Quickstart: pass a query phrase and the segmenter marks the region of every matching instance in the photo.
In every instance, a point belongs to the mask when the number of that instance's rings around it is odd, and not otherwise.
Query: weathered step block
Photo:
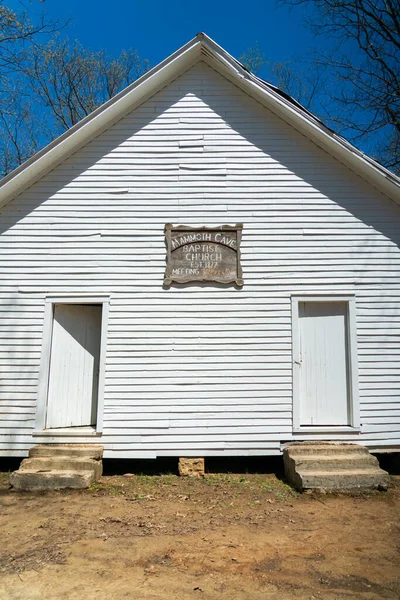
[[[10,475],[10,483],[15,489],[27,491],[57,490],[66,488],[77,489],[87,488],[102,476],[102,461],[103,447],[98,445],[80,444],[41,444],[30,449],[29,458],[22,461],[19,470]]]
[[[290,444],[290,456],[294,458],[300,455],[305,456],[316,455],[320,456],[330,454],[335,455],[339,454],[344,455],[370,455],[368,448],[357,444],[333,442],[322,442],[324,443],[316,442],[300,442],[296,443]]]
[[[368,448],[354,444],[322,443],[296,443],[284,449],[284,461],[286,477],[297,489],[302,490],[308,489],[323,490],[348,490],[387,489],[390,482],[388,473],[379,468],[379,464],[376,458],[369,453]]]
[[[82,458],[71,458],[68,456],[55,456],[53,457],[37,457],[25,459],[22,462],[19,468],[20,471],[75,471],[79,472],[84,471],[89,471],[93,470],[96,479],[100,478],[102,474],[102,461],[98,460]]]
[[[338,455],[330,454],[326,456],[319,456],[315,454],[310,456],[298,455],[295,459],[297,468],[303,471],[310,470],[321,470],[326,471],[338,469],[357,470],[370,467],[379,468],[379,463],[377,458],[368,453],[364,454],[360,453],[349,454],[343,453]]]
[[[339,490],[348,490],[387,489],[390,483],[388,473],[380,469],[349,470],[313,471],[303,471],[299,469],[298,476],[300,485],[298,487],[302,489],[312,489],[332,491]]]
[[[40,445],[37,445],[31,448],[29,452],[29,458],[38,457],[65,456],[72,458],[89,458],[97,460],[102,459],[103,453],[103,447],[99,445],[83,444],[44,444]]]
[[[40,472],[32,471],[15,471],[10,476],[10,483],[16,490],[25,491],[37,491],[56,490],[68,488],[73,489],[81,489],[88,488],[95,480],[94,472],[89,471],[77,472],[59,471]]]

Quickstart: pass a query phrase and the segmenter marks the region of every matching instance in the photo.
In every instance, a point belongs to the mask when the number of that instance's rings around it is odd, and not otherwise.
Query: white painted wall
[[[292,429],[291,294],[355,294],[359,364],[361,435],[338,434],[336,438],[357,440],[375,447],[400,444],[400,357],[399,270],[400,208],[201,62],[22,194],[1,212],[0,256],[2,335],[0,366],[3,378],[0,394],[0,454],[24,455],[32,444],[52,439],[33,435],[45,298],[47,294],[110,294],[110,305],[102,441],[106,456],[265,454],[279,452],[281,442],[299,438]],[[165,249],[163,228],[166,223],[194,225],[244,224],[242,248],[244,287],[240,290],[206,285],[164,289]],[[77,441],[66,436],[53,441]]]

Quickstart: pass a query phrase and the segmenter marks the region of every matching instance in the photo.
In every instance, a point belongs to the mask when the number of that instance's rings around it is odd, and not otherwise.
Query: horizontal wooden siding
[[[49,439],[33,435],[46,294],[110,294],[110,307],[105,388],[104,443],[106,456],[147,457],[166,455],[278,454],[281,442],[292,440],[291,294],[356,294],[362,434],[358,439],[373,447],[400,444],[400,304],[400,208],[203,63],[199,63],[18,197],[2,211],[2,233],[0,237],[1,327],[0,455],[25,454],[32,444]],[[165,265],[164,224],[168,223],[194,225],[244,224],[242,246],[243,290],[209,285],[162,288]],[[339,433],[336,439],[355,439]]]

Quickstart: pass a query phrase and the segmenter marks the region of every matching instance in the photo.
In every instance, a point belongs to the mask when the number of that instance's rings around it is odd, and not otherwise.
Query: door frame
[[[356,433],[360,431],[359,389],[358,376],[357,339],[355,295],[350,295],[323,294],[325,295],[291,295],[292,319],[292,369],[293,391],[293,432],[318,433],[330,433],[351,432]],[[300,420],[300,404],[301,400],[300,393],[300,331],[299,302],[344,302],[347,306],[347,334],[349,369],[349,398],[350,426],[302,426]]]
[[[34,434],[46,434],[54,436],[69,436],[75,435],[86,437],[91,432],[72,431],[76,428],[54,429],[45,429],[48,397],[52,338],[54,317],[54,304],[97,304],[102,306],[101,332],[100,345],[98,392],[96,425],[91,434],[101,434],[103,429],[105,367],[110,297],[103,295],[71,295],[61,296],[46,296],[45,301],[41,358],[38,382],[38,395],[35,427]]]

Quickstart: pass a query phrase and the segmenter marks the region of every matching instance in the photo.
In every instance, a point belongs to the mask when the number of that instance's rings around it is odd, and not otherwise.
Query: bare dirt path
[[[211,475],[203,480],[180,479],[174,475],[152,476],[106,476],[90,490],[37,494],[18,494],[7,489],[7,474],[2,474],[0,480],[0,600],[51,600],[160,599],[283,600],[400,599],[400,479],[394,477],[392,491],[354,496],[312,496],[296,494],[273,475]]]

